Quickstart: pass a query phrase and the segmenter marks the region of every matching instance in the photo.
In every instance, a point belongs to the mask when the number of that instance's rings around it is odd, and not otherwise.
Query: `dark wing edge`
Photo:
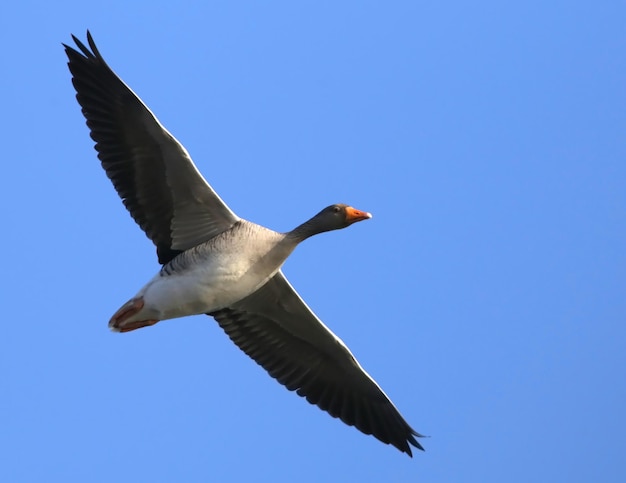
[[[366,434],[374,436],[384,443],[392,445],[412,457],[411,445],[419,449],[425,450],[415,438],[424,436],[412,429],[375,381],[365,372],[345,345],[311,312],[280,271],[257,291],[234,305],[211,314],[233,342],[281,384],[334,417]]]
[[[156,246],[160,263],[166,263],[179,253],[199,244],[228,229],[239,219],[218,196],[198,171],[184,147],[167,131],[133,91],[116,75],[103,59],[89,31],[87,31],[88,47],[72,34],[78,50],[63,43],[74,87],[102,165],[130,214]]]

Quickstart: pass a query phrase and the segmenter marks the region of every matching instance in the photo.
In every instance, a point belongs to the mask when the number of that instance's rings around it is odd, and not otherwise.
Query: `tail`
[[[143,297],[138,297],[130,300],[126,303],[113,315],[108,324],[110,329],[115,332],[127,332],[155,324],[160,321],[157,319],[141,319],[140,313],[144,306],[144,302]]]

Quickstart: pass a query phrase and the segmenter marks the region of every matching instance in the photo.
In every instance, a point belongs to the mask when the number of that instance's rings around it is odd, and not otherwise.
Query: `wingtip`
[[[425,449],[419,442],[416,438],[427,438],[431,437],[419,433],[415,431],[411,427],[411,432],[409,436],[406,441],[406,447],[399,449],[408,454],[412,459],[413,455],[412,450],[411,446],[412,446],[422,451],[425,451]]]

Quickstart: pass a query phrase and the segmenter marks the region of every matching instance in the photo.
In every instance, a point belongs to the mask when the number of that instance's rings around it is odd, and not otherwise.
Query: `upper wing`
[[[152,113],[135,94],[107,65],[100,54],[89,32],[86,33],[90,49],[76,38],[72,37],[81,52],[64,44],[77,96],[103,167],[129,212],[156,246],[160,263],[166,263],[177,253],[197,245],[228,229],[239,219],[219,197],[198,171],[186,150],[159,122]]]
[[[374,380],[365,372],[342,341],[337,337],[320,321],[299,296],[280,271],[257,291],[228,308],[209,314],[213,316],[235,344],[265,369],[282,384],[335,417],[367,434],[372,434],[384,443],[392,444],[400,450],[412,455],[409,443],[419,449],[423,449],[414,436],[422,436],[411,428]]]

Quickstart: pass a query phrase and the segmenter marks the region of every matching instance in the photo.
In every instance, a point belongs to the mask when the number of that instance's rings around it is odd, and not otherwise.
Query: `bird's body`
[[[274,276],[288,256],[297,245],[284,234],[276,232],[250,222],[240,220],[233,227],[202,244],[180,253],[164,266],[131,300],[143,299],[144,304],[140,311],[125,319],[117,327],[115,314],[111,320],[111,327],[118,330],[123,329],[125,325],[143,320],[165,320],[191,315],[210,313],[229,306],[254,292]]]
[[[114,314],[108,324],[114,331],[127,332],[165,320],[203,313],[213,316],[231,340],[282,384],[335,417],[411,455],[411,446],[423,449],[416,439],[420,435],[411,428],[374,380],[366,373],[343,342],[320,321],[284,277],[280,267],[299,243],[315,234],[343,228],[369,218],[370,214],[342,204],[331,205],[289,232],[280,233],[242,219],[233,213],[201,175],[183,146],[169,133],[136,95],[106,64],[88,31],[88,47],[73,36],[79,51],[65,45],[74,87],[103,168],[131,215],[155,245],[162,268],[143,288]]]

